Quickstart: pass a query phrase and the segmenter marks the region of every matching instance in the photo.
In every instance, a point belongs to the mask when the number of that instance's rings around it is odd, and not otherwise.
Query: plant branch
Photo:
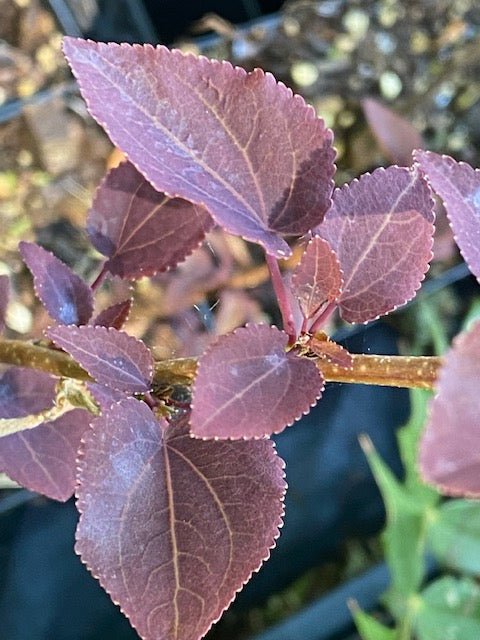
[[[294,322],[292,309],[286,288],[282,277],[277,259],[266,252],[266,260],[269,270],[273,287],[282,317],[284,331],[289,335],[289,344],[292,345],[295,341],[297,336]]]
[[[317,358],[317,364],[327,382],[336,382],[433,389],[443,358],[432,356],[390,356],[353,354],[353,368],[348,370],[333,364],[323,359]],[[48,372],[57,376],[92,381],[88,373],[67,354],[56,349],[17,340],[0,339],[0,363],[28,367]],[[175,384],[180,385],[190,385],[196,376],[197,358],[180,358],[156,361],[154,372],[154,385],[158,386]]]

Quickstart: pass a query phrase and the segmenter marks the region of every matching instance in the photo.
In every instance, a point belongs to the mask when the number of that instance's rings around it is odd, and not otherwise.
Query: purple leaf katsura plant
[[[36,292],[56,324],[47,330],[48,343],[39,345],[0,339],[0,361],[13,365],[0,379],[0,423],[59,403],[58,382],[75,378],[78,408],[51,422],[0,439],[0,468],[28,487],[64,501],[74,488],[75,456],[79,466],[76,489],[80,514],[76,550],[145,640],[200,640],[271,551],[281,527],[285,486],[283,467],[269,438],[308,412],[321,396],[325,381],[432,387],[439,371],[440,359],[351,354],[324,334],[325,323],[337,309],[347,322],[368,322],[413,299],[431,261],[434,209],[431,187],[443,198],[463,254],[478,278],[479,258],[478,173],[449,159],[419,151],[412,166],[379,169],[333,191],[334,159],[333,134],[302,99],[261,69],[249,73],[232,65],[152,46],[106,44],[66,38],[64,49],[91,113],[129,160],[109,172],[97,190],[86,224],[92,243],[106,259],[90,287],[59,260],[34,243],[21,243],[21,253],[34,278]],[[283,321],[283,329],[250,323],[212,341],[202,357],[154,362],[147,345],[121,330],[131,309],[128,293],[92,318],[93,296],[107,275],[133,280],[174,268],[197,248],[215,223],[214,238],[226,231],[262,246]],[[422,465],[425,476],[453,492],[480,490],[457,458],[466,447],[473,452],[480,412],[475,391],[480,350],[477,327],[457,341],[445,362],[425,439]],[[444,407],[458,401],[461,389],[469,390],[468,414],[446,420]],[[305,253],[291,273],[282,273],[277,259],[290,257],[299,235]],[[189,257],[195,287],[207,272],[208,286],[218,290],[222,282]],[[4,321],[8,282],[0,277],[0,324]],[[181,278],[175,293],[183,298],[189,286]],[[453,458],[449,457],[450,437],[457,438]],[[468,434],[464,442],[458,437],[458,428]]]
[[[450,495],[480,497],[480,396],[478,392],[480,377],[480,323],[477,322],[471,329],[456,337],[452,349],[445,355],[445,363],[440,375],[436,395],[431,404],[429,418],[421,444],[420,459],[421,471],[425,480],[439,487],[441,491]],[[443,201],[447,215],[461,253],[472,272],[480,283],[480,171],[471,167],[467,164],[432,152],[416,151],[413,156],[434,190]]]
[[[47,336],[68,353],[98,382],[118,390],[133,393],[145,392],[150,389],[153,372],[153,359],[150,352],[144,343],[125,333],[111,327],[89,326],[77,327],[73,326],[56,326],[47,330]]]
[[[180,198],[170,198],[155,190],[130,162],[125,162],[110,171],[97,190],[87,221],[87,230],[93,245],[108,258],[103,269],[123,278],[135,279],[174,267],[199,246],[205,235],[213,225],[213,221],[207,210]]]
[[[93,299],[92,292],[88,285],[65,264],[52,254],[34,243],[20,242],[19,249],[22,257],[34,277],[35,292],[52,318],[62,324],[87,324],[93,312]]]
[[[145,404],[131,398],[114,405],[95,421],[84,437],[81,453],[77,490],[78,508],[81,514],[76,536],[76,548],[85,563],[129,618],[142,637],[155,639],[200,638],[220,616],[249,578],[269,556],[282,524],[284,485],[283,461],[277,456],[270,439],[253,442],[199,441],[190,438],[187,413],[169,422],[157,418]]]
[[[250,73],[229,63],[199,58],[162,47],[107,44],[64,38],[64,50],[92,115],[107,132],[112,140],[156,189],[172,197],[180,197],[207,208],[217,223],[228,231],[260,244],[270,253],[279,258],[287,257],[292,253],[283,236],[301,235],[320,223],[329,206],[333,183],[335,153],[332,147],[333,134],[299,96],[259,69]]]
[[[308,412],[320,397],[324,386],[322,375],[314,362],[298,357],[292,352],[286,353],[288,336],[277,328],[264,325],[248,325],[219,339],[201,359],[193,390],[191,428],[193,435],[203,438],[259,438],[279,432]]]
[[[343,274],[343,288],[338,300],[341,316],[348,322],[368,322],[392,311],[414,297],[427,270],[432,256],[431,250],[434,227],[433,202],[430,189],[423,175],[416,169],[394,167],[380,168],[372,173],[364,175],[334,192],[332,205],[317,232],[328,242],[338,258]]]

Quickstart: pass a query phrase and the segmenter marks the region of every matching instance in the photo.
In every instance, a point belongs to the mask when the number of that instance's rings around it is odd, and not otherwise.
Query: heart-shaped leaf
[[[91,241],[98,250],[109,258],[105,266],[110,272],[123,278],[135,279],[174,267],[196,248],[213,225],[213,221],[206,209],[179,198],[170,198],[155,190],[130,162],[125,162],[110,171],[97,190],[88,218],[87,228]]]
[[[76,478],[76,463],[77,451],[83,434],[88,426],[91,416],[89,412],[83,409],[73,409],[56,420],[41,424],[33,429],[25,430],[0,438],[0,470],[6,473],[9,477],[28,489],[41,493],[53,499],[67,501],[73,494]]]
[[[128,318],[132,304],[132,299],[128,299],[112,305],[103,310],[94,318],[93,323],[96,326],[112,327],[118,330],[120,330]]]
[[[88,326],[76,327],[71,325],[49,328],[45,334],[56,344],[68,353],[98,382],[112,388],[133,393],[142,392],[149,390],[153,372],[153,359],[150,352],[143,342],[117,329],[98,326]]]
[[[480,171],[463,162],[457,162],[450,157],[430,152],[417,150],[415,154],[415,158],[434,190],[444,202],[445,208],[459,248],[472,273],[480,280]]]
[[[35,292],[53,319],[62,324],[86,324],[92,315],[93,307],[93,299],[92,292],[89,286],[64,263],[52,254],[35,243],[21,242],[19,248],[21,255],[34,278]]]
[[[344,278],[343,289],[339,299],[339,306],[342,317],[349,322],[366,322],[388,313],[413,298],[427,270],[431,256],[434,214],[430,189],[420,171],[393,166],[386,169],[380,168],[370,174],[366,174],[334,192],[332,207],[328,212],[323,223],[316,231],[327,240],[339,259]]]
[[[268,252],[282,259],[292,254],[290,248],[280,235],[301,235],[321,222],[330,202],[335,153],[332,147],[332,134],[316,116],[312,108],[269,74],[257,69],[249,73],[228,63],[186,55],[178,50],[170,51],[164,47],[106,44],[67,38],[64,42],[64,50],[92,115],[137,168],[158,190],[205,206],[218,224],[228,231],[263,245]]]
[[[285,488],[282,461],[276,456],[272,442],[268,440],[251,442],[203,441],[191,438],[188,429],[188,415],[180,416],[169,425],[164,419],[157,420],[146,405],[134,399],[127,399],[115,405],[103,416],[96,419],[84,438],[83,452],[80,457],[77,494],[80,513],[76,549],[91,571],[120,606],[142,638],[148,640],[199,640],[218,618],[252,574],[268,556],[279,534]]]
[[[310,318],[326,303],[335,301],[340,296],[342,285],[342,274],[339,262],[334,252],[324,239],[316,236],[309,242],[300,262],[293,273],[291,283],[293,292],[298,299],[305,317]]]
[[[480,396],[478,391],[480,378],[480,322],[476,322],[470,330],[457,336],[451,349],[447,352],[437,385],[437,394],[431,403],[429,419],[421,441],[420,458],[421,472],[425,480],[437,486],[441,491],[450,495],[466,495],[480,498]]]
[[[308,412],[320,397],[323,390],[323,379],[314,362],[286,352],[288,337],[284,331],[265,325],[248,325],[230,334],[223,336],[201,357],[193,389],[191,431],[195,436],[203,438],[258,438],[279,432]]]

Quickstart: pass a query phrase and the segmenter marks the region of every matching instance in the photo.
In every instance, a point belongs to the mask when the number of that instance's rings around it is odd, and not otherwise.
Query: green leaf
[[[395,640],[395,630],[387,627],[381,623],[375,618],[362,610],[355,605],[352,605],[351,607],[355,623],[362,640]]]
[[[466,315],[463,321],[462,326],[462,331],[468,331],[476,321],[480,319],[480,299],[478,298],[472,302],[471,306]]]
[[[426,422],[428,402],[432,395],[431,391],[420,389],[411,389],[410,394],[411,411],[409,421],[397,432],[397,436],[401,458],[404,466],[405,472],[404,484],[406,489],[410,492],[414,492],[419,500],[420,500],[426,505],[435,505],[440,500],[440,494],[434,489],[426,485],[419,476],[417,458],[418,460],[418,446],[421,434]]]
[[[439,561],[451,568],[469,574],[480,575],[480,502],[459,499],[444,503],[439,509],[428,530],[428,545]]]
[[[480,636],[480,588],[472,579],[466,578],[459,579],[448,576],[438,579],[427,587],[422,594],[416,619],[416,630],[419,640],[478,640]]]
[[[376,481],[382,494],[387,514],[387,525],[382,535],[386,560],[390,569],[392,578],[391,589],[395,593],[395,597],[400,596],[406,597],[418,589],[424,577],[424,539],[426,512],[424,503],[402,486],[374,449],[372,443],[366,436],[362,436],[361,443]]]

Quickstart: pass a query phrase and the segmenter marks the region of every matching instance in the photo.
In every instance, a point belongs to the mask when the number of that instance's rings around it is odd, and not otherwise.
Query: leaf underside
[[[164,419],[156,420],[148,406],[133,399],[127,399],[115,405],[101,417],[93,420],[93,428],[85,435],[79,470],[77,494],[80,514],[76,550],[145,640],[196,640],[205,634],[249,578],[269,555],[281,527],[285,486],[282,460],[276,456],[272,442],[268,440],[251,442],[203,441],[192,439],[188,431],[188,415],[179,416],[169,426]]]
[[[72,38],[64,38],[64,52],[77,79],[91,114],[107,132],[111,139],[156,189],[172,196],[178,196],[206,207],[217,223],[228,231],[260,244],[271,254],[281,259],[292,254],[282,235],[301,235],[321,222],[330,203],[333,181],[335,152],[332,147],[333,135],[316,116],[312,108],[269,74],[257,69],[250,73],[227,62],[199,58],[160,46],[96,43]]]
[[[480,434],[479,430],[480,398],[478,391],[478,382],[480,378],[480,323],[476,323],[470,331],[460,334],[454,341],[453,346],[445,356],[437,385],[437,394],[431,403],[430,414],[423,436],[420,449],[420,464],[422,475],[426,481],[435,485],[443,492],[450,495],[480,497]]]
[[[195,436],[203,438],[258,438],[279,432],[306,413],[315,405],[323,390],[323,379],[315,363],[285,351],[289,339],[285,333],[276,328],[265,325],[248,325],[222,337],[201,357],[193,389],[192,401],[191,430]]]
[[[135,393],[141,393],[149,390],[153,372],[153,359],[150,352],[143,342],[117,329],[98,326],[87,326],[77,327],[70,325],[49,328],[46,332],[47,336],[68,353],[98,382],[117,390]]]
[[[87,231],[93,244],[100,252],[108,257],[105,267],[114,275],[129,279],[135,279],[174,267],[196,248],[213,225],[213,221],[206,209],[179,198],[172,199],[155,190],[130,162],[125,162],[109,172],[98,188],[87,220]]]
[[[431,191],[425,179],[418,170],[393,166],[386,169],[380,168],[355,180],[334,192],[332,206],[321,225],[316,230],[320,236],[327,240],[339,259],[344,278],[343,288],[339,300],[340,313],[347,322],[366,322],[388,313],[413,298],[428,268],[431,257],[434,215]]]
[[[92,325],[97,326],[112,327],[115,329],[120,330],[128,318],[133,301],[132,299],[128,299],[114,304],[101,311],[94,319]]]
[[[450,157],[430,152],[417,150],[415,154],[415,159],[426,176],[433,189],[443,200],[449,221],[454,233],[456,241],[465,260],[473,274],[480,280],[480,170],[474,169],[466,163],[457,162]]]

